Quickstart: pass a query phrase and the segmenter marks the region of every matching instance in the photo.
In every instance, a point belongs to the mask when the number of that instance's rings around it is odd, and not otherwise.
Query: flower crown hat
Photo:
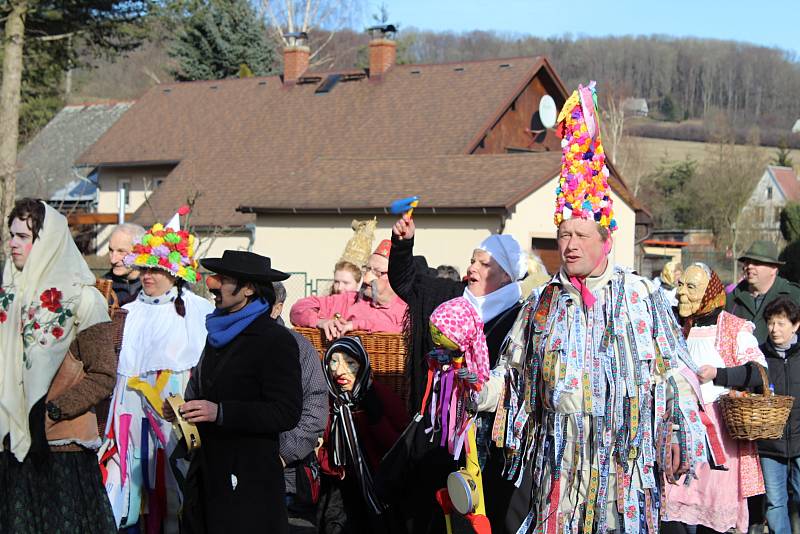
[[[180,216],[189,214],[189,206],[182,206],[165,227],[162,223],[155,223],[143,236],[140,242],[134,245],[132,252],[124,258],[124,264],[129,267],[160,268],[181,279],[188,283],[194,283],[200,280],[201,276],[198,272],[198,262],[194,257],[197,240],[195,236],[185,231],[180,229]]]
[[[595,85],[593,80],[587,87],[580,85],[567,100],[558,116],[557,134],[561,137],[562,155],[559,184],[556,190],[556,201],[554,223],[558,226],[562,221],[574,218],[592,220],[612,232],[618,228],[613,211],[613,204],[608,183],[609,172],[605,162],[605,154],[601,141]]]

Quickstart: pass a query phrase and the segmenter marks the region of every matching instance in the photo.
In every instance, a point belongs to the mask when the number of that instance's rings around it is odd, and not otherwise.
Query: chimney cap
[[[379,25],[368,27],[366,31],[370,34],[373,39],[384,38],[392,38],[398,31],[396,26],[392,24],[383,24]]]
[[[289,32],[283,34],[284,38],[289,42],[289,46],[306,46],[308,41],[308,36],[307,32]]]

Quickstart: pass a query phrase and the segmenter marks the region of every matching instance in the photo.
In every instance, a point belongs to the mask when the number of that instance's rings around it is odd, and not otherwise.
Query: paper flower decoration
[[[200,280],[202,276],[197,272],[198,264],[194,257],[196,237],[183,230],[175,230],[158,223],[145,233],[140,242],[134,245],[132,253],[127,255],[123,260],[126,266],[133,267],[160,268],[189,283],[194,283]]]
[[[586,87],[580,86],[569,98],[564,105],[558,117],[557,133],[562,139],[562,154],[559,184],[556,190],[556,201],[554,223],[558,226],[562,221],[573,218],[592,220],[612,232],[617,229],[608,182],[609,171],[605,163],[605,156],[602,144],[596,102],[595,82],[593,81]]]

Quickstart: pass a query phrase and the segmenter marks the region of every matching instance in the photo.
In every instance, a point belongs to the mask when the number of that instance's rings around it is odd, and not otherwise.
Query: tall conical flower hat
[[[564,220],[578,218],[595,221],[601,226],[613,232],[617,229],[608,179],[609,173],[601,140],[595,85],[593,80],[586,88],[581,85],[567,100],[558,117],[557,133],[561,137],[562,155],[559,184],[556,190],[556,202],[554,220],[557,227]]]

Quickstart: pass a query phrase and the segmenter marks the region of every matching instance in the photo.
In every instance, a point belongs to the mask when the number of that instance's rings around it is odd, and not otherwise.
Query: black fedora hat
[[[269,257],[262,256],[252,252],[233,250],[226,250],[221,258],[207,258],[200,260],[201,265],[212,272],[229,276],[238,280],[261,282],[283,281],[289,278],[289,274],[271,268],[271,261]]]

